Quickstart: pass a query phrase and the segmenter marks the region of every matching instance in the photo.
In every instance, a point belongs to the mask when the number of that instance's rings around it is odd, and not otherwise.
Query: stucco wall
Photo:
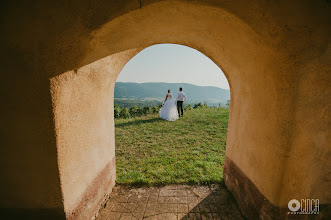
[[[110,193],[115,183],[116,172],[115,163],[115,149],[114,114],[113,102],[115,79],[114,75],[120,72],[126,62],[136,54],[136,49],[115,54],[107,57],[73,71],[69,71],[51,79],[51,91],[53,103],[56,138],[57,142],[59,168],[63,195],[64,208],[68,219],[84,219],[85,215],[89,215],[94,212],[99,206],[105,194]]]
[[[326,1],[209,1],[125,1],[85,1],[65,3],[45,2],[36,4],[24,3],[2,7],[2,22],[3,66],[4,78],[1,89],[6,105],[0,110],[5,122],[1,128],[2,154],[4,158],[1,162],[4,179],[1,184],[2,206],[8,208],[62,208],[68,218],[90,217],[97,211],[97,204],[105,193],[109,192],[114,179],[114,165],[109,165],[114,157],[113,106],[113,85],[122,67],[137,52],[136,48],[144,48],[157,43],[174,43],[186,45],[199,50],[214,61],[226,73],[231,89],[231,106],[224,177],[228,188],[232,191],[245,215],[256,217],[272,218],[283,214],[289,200],[293,198],[319,198],[322,204],[330,204],[330,183],[328,172],[330,168],[330,154],[328,130],[328,102],[329,90],[327,84],[330,77],[329,60],[330,6]],[[23,168],[25,178],[37,174],[38,178],[30,178],[26,186],[17,174]],[[14,163],[16,157],[25,158],[30,166],[25,167],[19,163]],[[21,189],[22,193],[17,194],[9,187],[13,184]],[[12,172],[6,174],[8,166]],[[257,203],[254,198],[262,198]],[[37,188],[36,183],[43,187]]]

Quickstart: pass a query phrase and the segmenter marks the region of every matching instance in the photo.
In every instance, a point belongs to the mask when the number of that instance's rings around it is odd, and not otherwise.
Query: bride
[[[178,119],[178,113],[176,107],[175,102],[172,95],[171,90],[168,90],[168,92],[165,99],[164,103],[161,109],[160,110],[160,118],[170,121],[174,121]]]

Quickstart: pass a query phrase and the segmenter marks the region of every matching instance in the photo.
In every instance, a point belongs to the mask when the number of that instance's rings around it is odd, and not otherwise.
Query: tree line
[[[148,106],[140,107],[142,106],[131,106],[130,108],[126,107],[122,107],[122,108],[118,105],[115,104],[114,109],[114,117],[117,118],[125,118],[123,119],[138,117],[151,114],[158,114],[162,105],[156,105],[152,107]],[[199,108],[211,108],[205,103],[203,103],[203,104],[200,102],[193,105],[193,106],[190,104],[186,105],[184,108],[185,111]],[[220,107],[221,107],[221,105],[217,106]],[[212,107],[215,108],[215,107],[216,106]]]

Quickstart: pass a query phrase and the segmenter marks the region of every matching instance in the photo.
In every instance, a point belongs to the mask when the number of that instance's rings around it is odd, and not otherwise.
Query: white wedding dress
[[[175,101],[174,101],[171,93],[168,93],[168,97],[166,101],[165,101],[163,106],[160,110],[160,118],[170,121],[174,121],[178,119],[178,114],[176,106]]]

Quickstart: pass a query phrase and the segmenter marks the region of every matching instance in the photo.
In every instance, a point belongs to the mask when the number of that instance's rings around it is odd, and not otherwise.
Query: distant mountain
[[[115,99],[120,99],[143,100],[157,100],[162,101],[165,97],[169,88],[172,92],[175,98],[176,97],[179,87],[182,87],[184,92],[187,96],[187,100],[186,104],[191,103],[205,102],[209,105],[216,105],[220,104],[225,105],[230,98],[230,91],[216,87],[206,86],[197,86],[192,84],[182,83],[134,83],[116,82],[114,95]]]

